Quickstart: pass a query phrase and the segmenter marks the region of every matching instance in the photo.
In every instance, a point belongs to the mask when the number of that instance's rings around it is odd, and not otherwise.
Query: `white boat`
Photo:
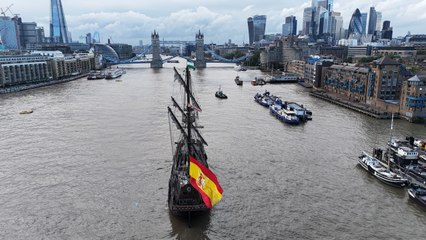
[[[21,114],[29,114],[33,113],[33,109],[27,109],[29,110],[24,110],[19,113]]]
[[[359,157],[358,161],[361,166],[367,171],[369,172],[381,181],[390,185],[394,186],[403,187],[407,185],[407,179],[398,174],[394,172],[388,167],[386,166],[376,158],[370,155],[365,152],[363,152],[363,154]]]
[[[298,77],[296,75],[290,74],[282,74],[280,75],[270,76],[265,80],[269,83],[289,83],[296,82],[298,81]]]
[[[107,72],[105,75],[105,79],[112,79],[117,78],[121,76],[126,73],[125,70],[124,70],[120,68],[114,68],[116,69],[112,69],[108,71]]]

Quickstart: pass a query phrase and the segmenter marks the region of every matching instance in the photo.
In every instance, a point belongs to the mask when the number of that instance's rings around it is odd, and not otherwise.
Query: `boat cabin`
[[[398,156],[402,158],[409,159],[418,159],[419,153],[413,149],[412,149],[408,147],[399,147],[397,153]]]

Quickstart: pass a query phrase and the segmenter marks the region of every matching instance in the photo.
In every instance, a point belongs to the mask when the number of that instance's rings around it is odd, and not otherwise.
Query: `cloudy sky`
[[[266,33],[280,33],[282,24],[286,16],[295,15],[298,21],[298,31],[301,27],[302,23],[303,8],[310,6],[311,0],[246,0],[242,1],[220,0],[152,0],[146,1],[124,0],[62,0],[68,28],[72,35],[74,41],[79,40],[84,42],[83,36],[89,32],[99,32],[103,43],[109,38],[114,42],[137,44],[141,39],[145,43],[150,42],[150,34],[155,28],[159,33],[161,38],[165,40],[194,40],[196,32],[200,29],[204,34],[206,43],[223,43],[231,39],[235,44],[248,43],[247,18],[254,15],[267,15]],[[334,0],[334,10],[342,13],[344,20],[344,25],[346,29],[352,14],[357,7],[363,12],[368,12],[370,6],[375,6],[377,11],[382,11],[383,20],[390,20],[394,31],[394,36],[404,36],[409,30],[413,33],[426,33],[426,0],[358,0],[354,1],[342,0]],[[49,32],[50,0],[2,0],[0,7],[4,9],[12,4],[11,11],[15,14],[20,14],[24,22],[36,22],[45,28],[46,36]]]

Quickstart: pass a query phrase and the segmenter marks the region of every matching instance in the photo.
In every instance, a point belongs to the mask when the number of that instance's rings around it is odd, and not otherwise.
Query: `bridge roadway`
[[[134,64],[147,63],[151,63],[151,61],[139,61],[141,57],[146,56],[144,55],[150,51],[151,51],[151,45],[145,47],[143,52],[132,58],[131,59],[123,60],[118,61],[107,57],[104,57],[108,62],[109,63],[113,65],[120,64]],[[251,54],[246,54],[246,55],[239,58],[233,59],[228,59],[221,56],[214,51],[209,48],[208,45],[204,45],[204,50],[210,53],[214,59],[219,60],[219,62],[230,63],[239,63],[247,59],[250,55]],[[180,42],[185,43],[192,42],[190,41],[162,41],[165,42],[173,42],[175,43]],[[162,60],[163,63],[175,57],[176,56],[173,56]]]

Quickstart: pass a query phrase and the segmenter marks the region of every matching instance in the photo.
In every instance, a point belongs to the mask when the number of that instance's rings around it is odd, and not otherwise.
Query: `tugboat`
[[[216,90],[215,96],[218,98],[222,99],[226,99],[228,98],[226,94],[225,95],[219,86],[219,90],[217,92]]]
[[[242,86],[243,85],[243,81],[240,80],[239,76],[236,76],[234,82],[235,80],[235,82],[238,86]]]
[[[219,184],[216,177],[209,168],[207,160],[207,155],[204,148],[207,144],[198,129],[202,127],[198,123],[198,113],[201,112],[201,108],[192,93],[191,74],[187,65],[185,72],[185,80],[174,67],[175,78],[185,90],[184,107],[180,107],[176,100],[172,96],[174,110],[168,106],[169,118],[174,122],[180,134],[179,139],[175,142],[172,138],[173,146],[173,162],[169,181],[168,196],[168,206],[171,213],[177,215],[188,214],[189,222],[191,212],[204,212],[208,211],[221,199],[223,190]],[[182,117],[182,121],[178,121],[177,114]]]

